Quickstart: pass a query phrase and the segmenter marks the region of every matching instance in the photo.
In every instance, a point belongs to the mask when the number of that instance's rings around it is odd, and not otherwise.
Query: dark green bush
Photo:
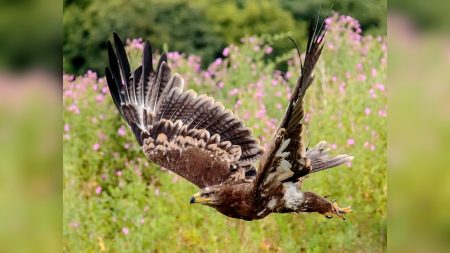
[[[295,39],[301,41],[306,33],[306,24],[322,8],[322,14],[326,13],[331,5],[331,1],[294,1],[286,0],[276,1],[238,0],[234,1],[180,0],[116,0],[102,1],[66,0],[64,14],[64,71],[68,73],[82,74],[89,68],[101,73],[106,63],[106,42],[114,30],[123,37],[134,38],[138,37],[151,40],[154,47],[160,49],[166,44],[170,51],[180,51],[201,56],[204,60],[203,67],[220,55],[224,46],[238,41],[245,36],[290,32]],[[385,32],[386,0],[363,1],[345,0],[335,4],[334,10],[354,16],[361,20],[362,28],[377,32]],[[274,45],[274,55],[278,56],[290,50],[292,46],[289,41],[285,40]]]

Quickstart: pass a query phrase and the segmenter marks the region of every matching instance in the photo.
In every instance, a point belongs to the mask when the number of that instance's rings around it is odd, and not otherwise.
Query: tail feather
[[[311,160],[311,166],[312,168],[311,173],[313,173],[328,169],[334,167],[338,166],[353,160],[353,156],[346,154],[342,154],[334,157],[329,155],[330,148],[328,144],[324,141],[322,141],[313,148],[306,151],[306,157]]]

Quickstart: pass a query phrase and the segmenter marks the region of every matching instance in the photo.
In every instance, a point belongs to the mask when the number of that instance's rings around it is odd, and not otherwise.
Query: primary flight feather
[[[226,216],[247,220],[261,219],[271,213],[302,212],[317,212],[328,217],[335,215],[341,217],[352,210],[348,208],[341,208],[334,202],[311,192],[301,192],[300,187],[302,182],[309,174],[340,165],[354,158],[348,155],[330,156],[328,145],[323,141],[313,148],[307,150],[304,145],[302,136],[303,126],[302,121],[304,113],[303,100],[307,89],[313,82],[313,71],[322,51],[326,29],[324,22],[315,21],[311,27],[304,61],[301,65],[301,73],[280,125],[275,133],[268,150],[264,152],[257,139],[253,137],[250,129],[244,126],[244,123],[220,103],[205,95],[198,95],[192,90],[183,90],[184,80],[179,74],[172,74],[165,53],[161,56],[155,70],[152,61],[152,48],[148,41],[144,45],[142,65],[135,69],[131,70],[123,44],[118,35],[114,33],[114,46],[108,41],[109,68],[106,68],[106,77],[112,98],[120,114],[126,121],[148,159],[170,170],[202,189],[191,198],[191,203],[198,203],[212,207]]]

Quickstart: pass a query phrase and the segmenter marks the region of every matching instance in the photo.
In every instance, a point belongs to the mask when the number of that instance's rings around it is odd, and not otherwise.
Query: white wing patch
[[[275,160],[276,158],[281,159],[281,160],[279,164],[275,169],[275,171],[271,172],[267,177],[264,182],[264,184],[275,181],[281,182],[282,181],[289,178],[289,177],[293,176],[294,172],[290,171],[292,166],[285,158],[289,155],[289,152],[284,152],[290,141],[290,139],[288,139],[284,141],[283,142],[278,149],[275,155]]]
[[[275,198],[271,198],[271,199],[268,203],[268,208],[271,210],[273,210],[275,207],[277,203],[277,199]]]

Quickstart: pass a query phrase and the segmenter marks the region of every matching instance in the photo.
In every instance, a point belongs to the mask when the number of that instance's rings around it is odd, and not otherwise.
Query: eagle
[[[305,92],[314,80],[313,70],[322,52],[327,27],[324,21],[317,20],[310,25],[307,46],[303,62],[300,59],[301,75],[288,102],[284,116],[274,134],[268,149],[264,151],[257,138],[252,136],[252,132],[232,111],[225,109],[223,105],[207,95],[197,95],[193,90],[184,90],[184,80],[178,73],[172,74],[164,52],[161,56],[155,69],[152,62],[152,46],[147,40],[144,45],[142,64],[132,71],[123,44],[118,34],[113,33],[114,45],[108,40],[109,67],[105,69],[106,77],[112,99],[120,114],[128,124],[147,159],[177,174],[200,188],[199,192],[193,195],[189,202],[209,206],[228,217],[250,221],[261,219],[272,213],[289,213],[316,212],[328,218],[337,217],[345,219],[344,215],[352,211],[351,207],[341,208],[337,203],[315,193],[301,190],[301,185],[308,175],[340,165],[352,160],[352,156],[346,154],[335,156],[329,155],[330,147],[324,140],[311,148],[306,147],[302,136]],[[300,52],[296,44],[299,57]]]

